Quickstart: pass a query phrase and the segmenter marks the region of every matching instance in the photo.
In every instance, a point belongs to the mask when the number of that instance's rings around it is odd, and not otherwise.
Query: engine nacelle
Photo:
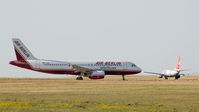
[[[105,76],[105,72],[103,71],[93,71],[93,73],[88,77],[91,79],[103,79]]]
[[[175,79],[179,79],[180,77],[180,75],[176,75],[175,78]]]

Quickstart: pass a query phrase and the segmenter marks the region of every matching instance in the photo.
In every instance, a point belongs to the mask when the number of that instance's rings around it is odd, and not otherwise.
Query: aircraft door
[[[125,62],[123,62],[123,68],[124,70],[127,69],[127,63]]]

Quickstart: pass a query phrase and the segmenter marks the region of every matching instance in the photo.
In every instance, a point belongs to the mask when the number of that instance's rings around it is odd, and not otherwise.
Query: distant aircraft
[[[16,66],[27,69],[39,72],[55,74],[66,74],[77,75],[76,81],[77,80],[83,80],[83,76],[92,79],[102,79],[106,76],[104,75],[122,75],[123,80],[125,80],[125,75],[136,74],[141,72],[143,70],[131,62],[121,62],[107,61],[87,62],[70,62],[60,61],[48,60],[38,59],[33,56],[33,55],[21,41],[20,39],[15,38],[11,40],[13,40],[14,48],[17,60],[13,61],[10,61],[10,64]]]
[[[178,79],[183,75],[186,75],[184,74],[180,74],[181,71],[185,71],[184,70],[180,70],[180,57],[179,55],[177,64],[174,70],[163,70],[163,72],[161,73],[149,72],[145,72],[143,73],[155,74],[159,76],[159,78],[163,78],[164,77],[166,79],[168,79],[168,77],[175,77],[176,81]]]

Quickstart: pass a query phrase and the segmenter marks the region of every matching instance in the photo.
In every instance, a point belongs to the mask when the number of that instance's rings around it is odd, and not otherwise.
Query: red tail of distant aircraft
[[[180,57],[179,55],[178,60],[175,70],[179,71],[180,69]]]
[[[178,58],[177,64],[174,70],[163,70],[163,72],[162,73],[148,72],[144,72],[146,73],[155,74],[159,76],[159,78],[163,78],[164,77],[166,79],[168,79],[168,77],[175,77],[176,81],[178,79],[183,75],[186,75],[184,74],[180,74],[181,71],[184,71],[180,69],[180,55]]]
[[[124,81],[125,79],[124,75],[136,74],[141,72],[141,69],[133,63],[131,62],[123,62],[117,61],[119,62],[111,61],[107,61],[87,62],[72,62],[58,61],[48,60],[38,59],[33,56],[33,55],[21,41],[22,40],[14,38],[13,41],[14,48],[17,60],[13,61],[10,61],[10,64],[16,66],[27,69],[31,70],[45,73],[58,74],[66,74],[77,75],[76,81],[77,80],[83,80],[83,76],[88,77],[91,79],[102,79],[106,76],[104,75],[122,75]]]

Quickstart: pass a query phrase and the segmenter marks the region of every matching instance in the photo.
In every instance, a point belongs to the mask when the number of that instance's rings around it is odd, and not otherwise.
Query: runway
[[[195,111],[199,111],[199,105],[198,107],[199,99],[199,76],[185,76],[178,80],[171,79],[167,80],[160,79],[154,76],[126,76],[127,81],[123,81],[120,76],[116,76],[110,77],[109,76],[101,80],[91,80],[86,78],[82,81],[75,80],[75,77],[71,78],[62,79],[28,78],[0,78],[0,111],[30,112],[37,111],[41,111],[50,112],[54,111],[65,112],[80,112],[78,111],[87,112],[122,112],[127,112],[131,111],[142,112],[148,111],[149,112],[155,112],[159,111],[164,112],[173,112],[175,111],[180,112]]]

